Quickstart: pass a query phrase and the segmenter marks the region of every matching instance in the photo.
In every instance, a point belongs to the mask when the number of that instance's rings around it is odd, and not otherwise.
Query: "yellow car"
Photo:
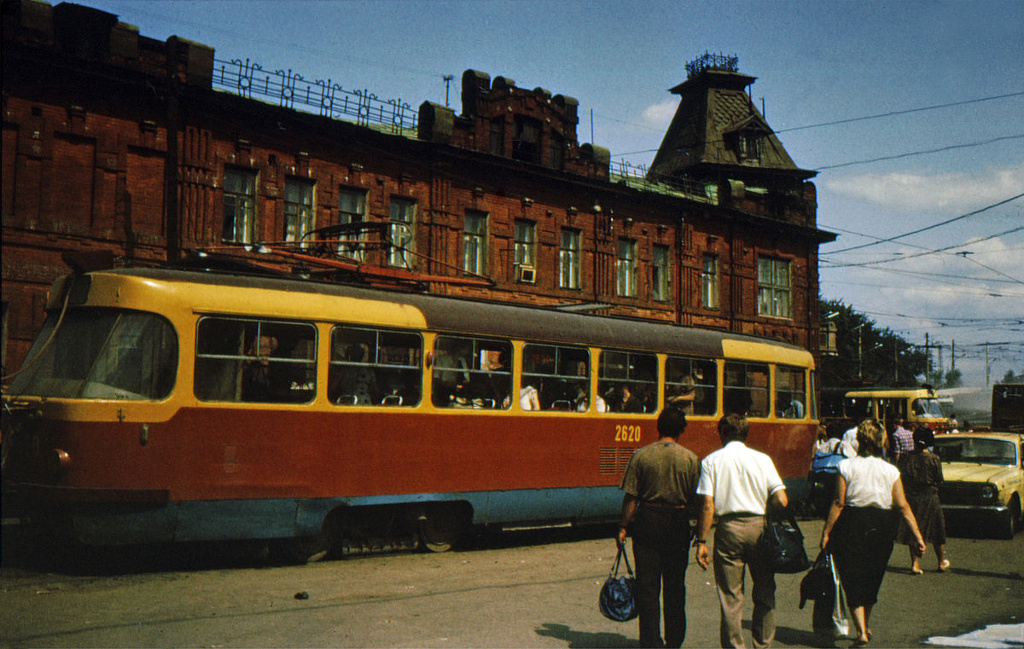
[[[978,432],[935,436],[934,449],[942,460],[944,483],[940,488],[940,500],[946,517],[978,515],[990,518],[996,525],[996,529],[1002,538],[1012,538],[1015,531],[1021,530],[1024,517],[1024,434],[989,432]]]

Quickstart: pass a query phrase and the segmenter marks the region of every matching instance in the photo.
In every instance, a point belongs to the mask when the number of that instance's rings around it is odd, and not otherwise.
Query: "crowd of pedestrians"
[[[785,487],[770,456],[745,446],[749,428],[746,418],[732,413],[717,422],[721,447],[698,462],[696,456],[678,442],[687,422],[682,411],[669,405],[658,418],[659,441],[639,449],[629,463],[621,486],[625,493],[616,542],[621,545],[631,535],[636,568],[640,647],[681,647],[686,636],[685,579],[691,537],[695,562],[705,570],[712,568],[720,604],[720,646],[746,648],[742,616],[749,570],[753,608],[750,630],[753,647],[770,647],[775,635],[775,576],[757,547],[770,510],[784,511],[789,503]],[[927,449],[933,443],[932,431],[897,429],[890,442],[881,423],[866,419],[830,445],[847,457],[839,462],[835,493],[822,530],[820,549],[832,555],[853,620],[854,647],[865,647],[872,639],[871,616],[895,543],[909,547],[912,574],[921,574],[921,558],[930,542],[935,549],[939,571],[947,571],[950,565],[944,554],[945,528],[937,492],[943,476],[938,458]],[[713,547],[709,547],[709,535],[716,520]]]

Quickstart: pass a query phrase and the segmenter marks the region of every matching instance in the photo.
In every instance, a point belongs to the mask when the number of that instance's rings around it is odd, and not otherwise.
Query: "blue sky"
[[[268,69],[291,69],[309,79],[322,78],[418,106],[423,100],[445,103],[444,75],[454,75],[448,102],[458,110],[460,74],[468,68],[511,78],[519,85],[574,97],[580,101],[579,139],[610,148],[613,159],[649,165],[678,102],[667,90],[685,79],[684,63],[708,51],[739,56],[740,71],[758,77],[750,92],[798,166],[818,171],[819,226],[840,234],[838,241],[822,247],[821,281],[824,298],[840,299],[913,343],[942,343],[945,368],[955,342],[957,367],[971,384],[985,384],[986,343],[1010,343],[988,348],[988,370],[994,381],[1010,370],[1024,373],[1024,197],[995,205],[1024,192],[1024,0],[943,0],[856,2],[794,0],[694,1],[508,0],[473,1],[355,0],[277,1],[77,0],[116,14],[153,39],[177,35],[215,47],[218,59],[249,58]],[[879,243],[927,227],[922,233]]]

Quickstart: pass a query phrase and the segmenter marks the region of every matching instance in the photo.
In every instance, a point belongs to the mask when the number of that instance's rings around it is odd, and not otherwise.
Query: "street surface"
[[[306,566],[267,565],[231,546],[184,546],[156,549],[118,565],[108,565],[104,557],[33,551],[39,544],[23,538],[18,526],[6,525],[0,577],[0,647],[630,647],[636,647],[637,622],[616,623],[601,617],[595,601],[615,555],[611,529],[514,533],[478,538],[469,548],[441,554],[407,553],[343,558]],[[905,547],[896,548],[874,612],[872,647],[913,647],[934,636],[957,636],[993,624],[1024,623],[1024,533],[1009,541],[970,537],[974,530],[956,530],[947,547],[953,570],[945,574],[935,572],[931,547],[925,558],[926,574],[911,576]],[[689,632],[685,647],[709,647],[718,645],[718,603],[712,573],[702,571],[692,560],[687,576]],[[779,575],[776,647],[811,647],[821,645],[811,632],[811,603],[798,610],[800,575]],[[811,558],[816,557],[821,521],[801,521]],[[850,640],[838,640],[838,647],[849,647]]]

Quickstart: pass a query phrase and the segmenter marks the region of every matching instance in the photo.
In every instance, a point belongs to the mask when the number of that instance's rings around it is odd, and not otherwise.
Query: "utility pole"
[[[987,389],[990,384],[990,375],[989,352],[989,344],[987,341],[985,344],[985,357],[986,377],[986,381],[985,385]]]

